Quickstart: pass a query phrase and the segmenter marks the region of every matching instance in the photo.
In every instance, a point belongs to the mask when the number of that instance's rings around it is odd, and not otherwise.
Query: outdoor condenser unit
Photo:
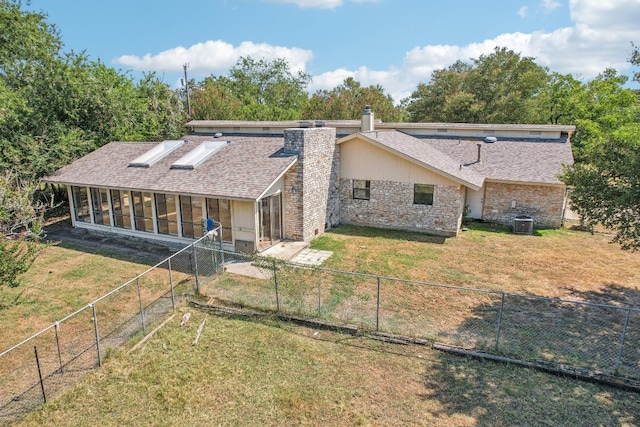
[[[524,234],[531,235],[533,232],[533,219],[529,216],[521,215],[515,217],[514,222],[514,234]]]

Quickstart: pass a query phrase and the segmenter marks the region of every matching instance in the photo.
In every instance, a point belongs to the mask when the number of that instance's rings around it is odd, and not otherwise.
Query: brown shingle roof
[[[570,143],[565,140],[541,141],[529,140],[510,140],[498,138],[497,142],[487,143],[480,139],[444,139],[435,138],[421,140],[461,163],[468,169],[492,180],[546,184],[563,184],[557,177],[562,171],[562,164],[568,165],[573,163],[573,157]],[[481,161],[478,163],[478,143],[481,148]]]
[[[148,168],[128,167],[130,162],[155,146],[156,142],[112,142],[64,167],[45,179],[45,181],[70,185],[77,185],[149,191],[163,193],[177,193],[219,197],[256,200],[274,181],[296,162],[296,156],[282,156],[283,137],[237,137],[229,138],[232,142],[222,148],[210,158],[192,170],[170,169],[171,164],[197,146],[201,142],[213,138],[189,135],[183,138],[189,140],[183,146]]]
[[[460,163],[446,154],[440,151],[421,139],[396,131],[372,131],[368,132],[362,132],[341,139],[341,141],[346,141],[359,135],[366,137],[372,142],[396,154],[418,163],[429,169],[441,174],[470,187],[478,189],[482,186],[484,180],[483,176],[467,168],[462,167]]]

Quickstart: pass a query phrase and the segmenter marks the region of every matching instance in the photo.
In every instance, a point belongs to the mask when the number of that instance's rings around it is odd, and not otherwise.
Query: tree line
[[[202,81],[189,80],[191,116],[187,115],[185,89],[173,89],[152,71],[136,81],[131,75],[93,60],[84,52],[65,52],[61,35],[44,13],[25,10],[19,0],[0,0],[0,201],[0,236],[41,229],[42,205],[28,212],[11,206],[24,206],[24,200],[32,200],[39,179],[110,141],[155,141],[178,138],[186,132],[184,125],[189,119],[242,120],[358,119],[366,105],[371,106],[377,117],[386,122],[444,122],[564,124],[577,125],[572,141],[577,164],[566,169],[563,179],[572,186],[574,207],[590,227],[600,222],[616,230],[618,240],[627,248],[640,248],[640,172],[640,105],[637,92],[626,87],[627,78],[611,68],[590,81],[582,82],[570,75],[556,73],[537,64],[535,60],[503,47],[496,47],[493,52],[468,61],[459,61],[444,69],[436,70],[405,99],[395,100],[379,85],[366,86],[350,77],[333,89],[308,93],[311,76],[305,72],[293,71],[284,59],[266,60],[241,57],[226,75],[205,77]],[[0,237],[0,258],[4,259],[13,244]],[[639,47],[631,44],[630,63],[640,65]],[[3,272],[16,269],[0,263],[0,283],[14,283],[4,279]],[[28,268],[30,253],[22,266]]]

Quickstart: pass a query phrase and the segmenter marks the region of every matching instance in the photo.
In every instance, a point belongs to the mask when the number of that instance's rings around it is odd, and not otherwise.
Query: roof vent
[[[214,138],[219,138],[223,136],[224,135],[220,132],[218,132],[214,134]]]
[[[484,142],[489,143],[495,143],[497,140],[498,139],[494,136],[488,136],[484,138]]]

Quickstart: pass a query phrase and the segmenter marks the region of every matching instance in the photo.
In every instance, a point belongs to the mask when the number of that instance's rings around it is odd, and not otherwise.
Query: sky
[[[84,52],[90,57],[138,78],[146,72],[154,72],[171,87],[177,88],[184,74],[183,65],[188,64],[188,78],[199,81],[210,75],[226,75],[241,56],[259,59],[285,58],[292,70],[301,70],[311,74],[313,81],[307,89],[312,93],[319,89],[332,89],[351,76],[365,86],[379,85],[398,102],[412,93],[420,82],[428,83],[434,70],[445,68],[459,60],[467,61],[491,53],[496,46],[508,48],[523,55],[535,58],[536,63],[554,72],[569,74],[585,82],[611,67],[629,76],[633,70],[628,62],[633,42],[640,46],[640,0],[265,0],[192,0],[183,2],[162,0],[31,0],[28,9],[46,12],[48,21],[57,26],[66,51]],[[630,87],[638,88],[639,83],[630,83]]]

